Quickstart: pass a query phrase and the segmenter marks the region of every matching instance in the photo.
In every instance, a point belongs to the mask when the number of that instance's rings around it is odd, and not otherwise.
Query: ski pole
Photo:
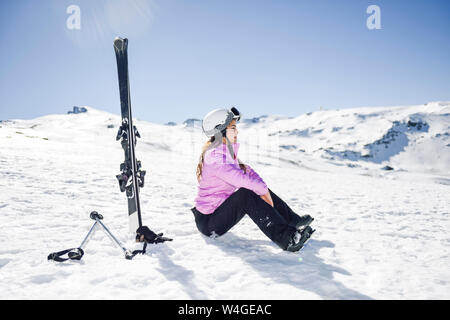
[[[122,245],[109,230],[100,220],[103,219],[103,216],[94,211],[92,211],[90,217],[93,219],[103,227],[105,231],[118,246],[120,248],[123,250],[126,259],[132,259],[134,256],[130,250],[128,250],[122,246]]]
[[[86,236],[79,247],[79,248],[83,248],[88,240],[88,239],[93,231],[96,225],[97,225],[97,221],[95,222],[94,223]]]

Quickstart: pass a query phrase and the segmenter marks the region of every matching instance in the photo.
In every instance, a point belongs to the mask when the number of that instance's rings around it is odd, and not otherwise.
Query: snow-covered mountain
[[[434,102],[423,105],[402,107],[360,108],[339,110],[321,111],[310,113],[294,118],[266,117],[253,119],[245,123],[247,128],[267,132],[267,139],[276,139],[281,158],[288,158],[298,163],[310,158],[321,159],[338,166],[343,164],[353,168],[358,167],[366,169],[373,168],[384,168],[389,167],[400,171],[423,172],[441,174],[450,174],[450,102]]]
[[[123,150],[115,139],[121,116],[86,107],[87,113],[50,115],[30,120],[10,120],[0,122],[0,242],[0,298],[48,298],[247,299],[378,299],[449,298],[450,260],[449,254],[450,240],[450,102],[433,102],[425,105],[319,111],[295,117],[271,115],[242,120],[239,125],[240,159],[252,165],[273,191],[282,198],[299,214],[312,214],[317,231],[306,247],[296,254],[282,251],[262,234],[249,218],[245,218],[227,234],[217,239],[206,238],[197,231],[190,209],[196,194],[195,169],[201,148],[206,139],[194,118],[182,124],[161,125],[134,120],[142,138],[138,141],[136,153],[147,173],[145,187],[141,191],[144,224],[173,238],[173,242],[150,246],[147,254],[128,262],[101,231],[97,231],[87,247],[82,262],[51,263],[46,260],[48,253],[79,245],[92,224],[88,214],[95,209],[105,217],[104,222],[129,249],[139,248],[128,233],[126,196],[120,192],[115,176],[123,159]]]

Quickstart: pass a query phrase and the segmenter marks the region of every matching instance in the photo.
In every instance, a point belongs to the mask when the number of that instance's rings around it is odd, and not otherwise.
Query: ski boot
[[[295,223],[294,227],[298,230],[302,230],[304,229],[311,224],[314,220],[310,215],[302,215],[304,216],[299,216],[298,221]]]
[[[286,251],[295,252],[300,250],[309,239],[311,235],[316,231],[309,226],[306,226],[304,229],[295,231],[292,236],[291,240],[286,249]]]

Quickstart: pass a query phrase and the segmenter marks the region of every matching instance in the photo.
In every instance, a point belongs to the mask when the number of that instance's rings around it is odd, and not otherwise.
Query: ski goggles
[[[241,113],[234,107],[232,107],[230,111],[233,113],[233,119],[236,119],[234,120],[239,121],[241,117]]]

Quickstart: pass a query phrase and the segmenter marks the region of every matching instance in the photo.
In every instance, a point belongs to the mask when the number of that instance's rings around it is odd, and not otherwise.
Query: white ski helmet
[[[206,136],[211,137],[222,132],[229,124],[234,119],[239,122],[241,116],[240,112],[236,108],[232,107],[231,110],[225,109],[226,108],[221,108],[213,110],[206,115],[203,120],[202,125],[203,130]]]

